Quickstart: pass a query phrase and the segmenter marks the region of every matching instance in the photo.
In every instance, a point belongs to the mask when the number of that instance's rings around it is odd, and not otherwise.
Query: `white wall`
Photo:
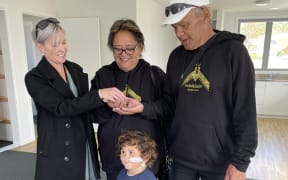
[[[112,53],[107,46],[107,41],[110,28],[114,21],[121,18],[129,18],[135,20],[144,34],[146,48],[145,49],[143,55],[146,60],[152,64],[156,64],[165,70],[168,57],[171,51],[176,45],[177,40],[171,27],[162,27],[161,24],[164,18],[164,9],[165,5],[160,4],[157,0],[138,0],[134,1],[130,0],[120,0],[122,1],[108,0],[104,1],[98,0],[86,0],[82,1],[74,0],[62,0],[57,2],[56,11],[57,17],[99,17],[100,21],[100,31],[101,35],[100,40],[101,61],[103,66],[114,61]],[[66,5],[70,3],[70,7]]]
[[[101,59],[102,65],[109,64],[114,60],[112,54],[108,48],[107,43],[108,36],[110,27],[114,21],[120,18],[127,18],[136,19],[136,1],[128,0],[114,1],[116,0],[80,0],[82,1],[76,0],[63,0],[59,1],[55,0],[57,1],[57,6],[55,6],[57,17],[63,18],[70,17],[99,17],[100,21],[100,29],[101,37],[100,35],[101,55]],[[97,70],[95,67],[95,71]]]
[[[100,44],[100,36],[99,17],[86,17],[84,18],[59,18],[61,25],[66,31],[66,37],[68,44],[67,59],[76,63],[80,64],[84,70],[88,75],[90,81],[94,77],[96,68],[101,67]]]
[[[166,5],[164,5],[155,0],[137,0],[136,9],[137,17],[136,19],[139,26],[144,35],[145,41],[145,48],[143,54],[144,59],[148,61],[150,64],[154,64],[160,66],[165,72],[167,62],[169,55],[173,49],[177,46],[177,40],[173,29],[169,26],[163,26],[162,23],[165,18],[164,13],[164,9]]]
[[[52,9],[53,5],[50,0],[10,0],[0,0],[1,22],[1,30],[0,32],[5,70],[7,93],[9,104],[9,117],[11,121],[11,125],[14,145],[21,145],[32,141],[35,139],[34,128],[31,104],[31,99],[26,90],[24,82],[24,76],[27,71],[27,62],[25,46],[23,14],[33,14],[41,16],[53,16],[56,12]]]
[[[42,12],[54,14],[52,13],[53,11],[54,3],[48,0],[0,0],[0,5],[2,4],[8,7],[9,8],[14,9],[26,9],[30,11],[31,10],[37,12]]]

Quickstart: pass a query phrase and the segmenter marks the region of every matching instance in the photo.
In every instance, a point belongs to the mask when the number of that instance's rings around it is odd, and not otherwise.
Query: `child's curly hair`
[[[156,142],[147,135],[147,134],[140,131],[135,130],[131,130],[125,129],[127,130],[123,130],[118,138],[118,153],[120,154],[122,148],[126,146],[136,146],[140,152],[141,154],[141,158],[142,158],[147,161],[146,164],[149,167],[151,167],[156,159],[158,154],[157,151],[157,147]]]

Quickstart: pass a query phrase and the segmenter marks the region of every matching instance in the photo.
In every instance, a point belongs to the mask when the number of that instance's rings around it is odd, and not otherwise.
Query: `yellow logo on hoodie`
[[[142,96],[140,96],[134,91],[130,88],[128,84],[127,83],[123,92],[127,97],[129,97],[139,100],[140,102],[142,98],[140,97]]]
[[[207,79],[203,73],[202,73],[200,68],[201,64],[196,64],[194,71],[190,72],[183,82],[182,85],[183,86],[189,91],[199,91],[203,86],[208,92],[210,89],[210,83]],[[193,81],[193,82],[190,81],[194,80]]]

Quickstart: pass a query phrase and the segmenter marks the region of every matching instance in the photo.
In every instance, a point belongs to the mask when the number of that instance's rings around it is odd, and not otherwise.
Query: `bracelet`
[[[101,100],[103,100],[104,99],[101,93],[100,94],[100,90],[98,90],[98,94]]]

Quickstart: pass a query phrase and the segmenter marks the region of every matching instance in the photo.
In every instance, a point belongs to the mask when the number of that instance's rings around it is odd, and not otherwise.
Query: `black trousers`
[[[108,173],[106,171],[106,174],[107,180],[117,180],[117,177],[119,172],[110,173],[112,172]]]
[[[175,162],[173,162],[172,170],[171,175],[171,180],[201,180],[224,180],[225,174],[223,173],[217,173],[205,172],[189,168],[190,167],[187,167]]]

